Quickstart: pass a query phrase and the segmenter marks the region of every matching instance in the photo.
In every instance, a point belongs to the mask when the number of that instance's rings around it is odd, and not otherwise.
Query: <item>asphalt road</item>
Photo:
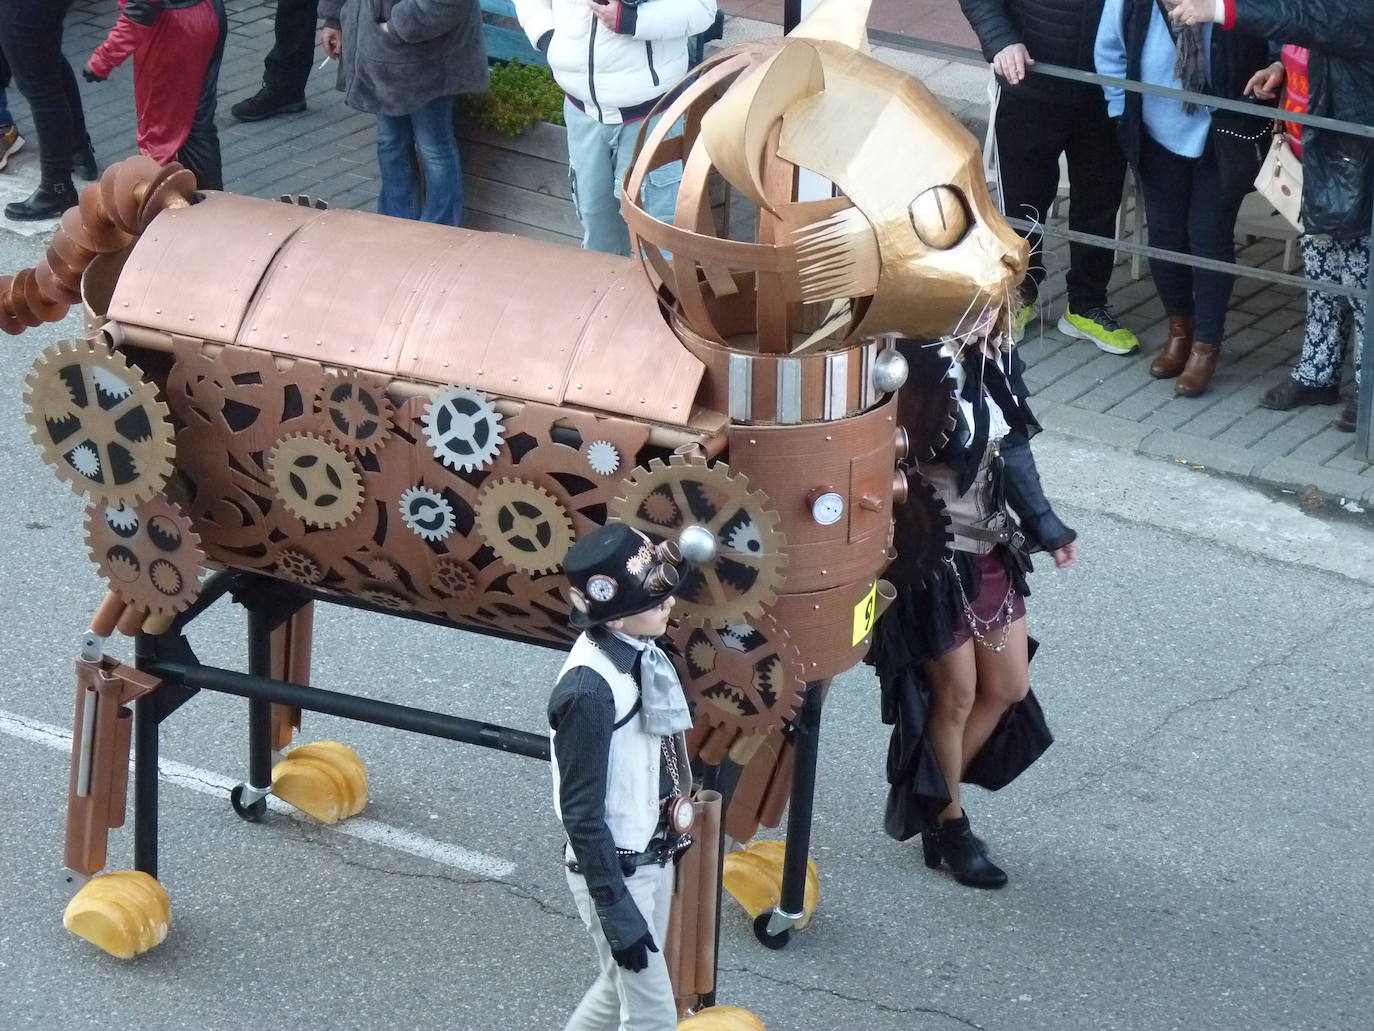
[[[1371,1014],[1371,715],[1374,534],[1359,520],[1324,520],[1202,472],[1074,445],[1047,433],[1037,445],[1050,487],[1083,539],[1078,569],[1036,574],[1031,630],[1045,642],[1033,678],[1059,740],[1040,764],[1004,792],[970,798],[974,824],[1013,878],[1004,892],[976,893],[922,867],[917,848],[886,839],[880,827],[884,738],[870,676],[854,670],[835,686],[824,728],[815,832],[823,899],[814,923],[776,954],[755,944],[742,911],[726,903],[720,1001],[753,1008],[773,1031],[956,1029],[1234,1029],[1281,1031],[1367,1028]],[[278,812],[254,827],[233,816],[221,787],[245,774],[245,702],[197,696],[163,727],[169,781],[163,790],[162,878],[173,898],[174,929],[163,946],[131,963],[110,959],[60,927],[69,892],[60,875],[73,661],[82,629],[103,592],[82,544],[83,507],[40,462],[20,412],[24,372],[41,348],[78,330],[72,319],[0,345],[0,448],[7,488],[0,492],[0,616],[10,628],[0,689],[0,887],[10,902],[0,925],[0,1024],[7,1028],[246,1029],[294,1024],[331,1029],[557,1029],[593,971],[556,859],[559,842],[543,763],[308,715],[305,736],[351,743],[370,765],[372,797],[363,831],[348,836]],[[332,610],[318,617],[317,684],[538,730],[557,654]],[[192,641],[204,659],[242,667],[242,614],[225,604],[197,623]],[[34,263],[39,245],[0,233],[0,269]],[[111,868],[131,863],[129,830],[112,835]]]

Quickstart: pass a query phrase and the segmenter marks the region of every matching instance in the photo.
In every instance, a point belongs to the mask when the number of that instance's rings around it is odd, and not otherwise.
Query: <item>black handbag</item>
[[[1262,123],[1253,135],[1245,131],[1248,125],[1237,129],[1220,124],[1214,113],[1209,135],[1208,144],[1214,154],[1224,197],[1233,199],[1244,196],[1255,189],[1255,180],[1264,162],[1272,133],[1271,123]],[[1253,118],[1245,122],[1255,122]]]

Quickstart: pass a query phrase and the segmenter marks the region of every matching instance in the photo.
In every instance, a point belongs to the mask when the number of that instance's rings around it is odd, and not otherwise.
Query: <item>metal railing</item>
[[[1370,275],[1364,289],[1241,264],[1224,262],[1121,240],[1082,233],[1057,226],[1033,226],[1047,237],[1101,246],[1112,250],[1189,265],[1304,290],[1316,290],[1365,302],[1364,338],[1351,346],[1362,349],[1362,370],[1358,400],[1355,451],[1360,461],[1374,462],[1374,220],[1372,216],[1370,234]],[[1115,87],[1147,95],[1160,96],[1271,120],[1277,116],[1274,107],[1228,99],[1038,62],[1029,73],[1091,85]],[[980,52],[971,48],[879,30],[868,31],[872,44],[984,68],[988,65]],[[1282,111],[1282,119],[1374,141],[1374,127],[1321,116]],[[785,16],[790,16],[800,0],[785,0]],[[1033,228],[1026,220],[1008,219],[1020,230]]]

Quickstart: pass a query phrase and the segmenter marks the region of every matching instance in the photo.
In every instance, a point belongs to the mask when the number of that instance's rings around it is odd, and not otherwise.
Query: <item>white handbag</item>
[[[1269,150],[1262,163],[1254,184],[1256,190],[1272,204],[1279,214],[1297,230],[1302,233],[1301,210],[1303,171],[1301,161],[1293,152],[1285,132],[1281,128],[1274,133]]]

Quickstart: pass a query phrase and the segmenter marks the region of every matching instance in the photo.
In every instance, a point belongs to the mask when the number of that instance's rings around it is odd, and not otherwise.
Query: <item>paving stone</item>
[[[1143,453],[1178,461],[1234,475],[1250,477],[1264,460],[1246,448],[1191,435],[1164,430],[1159,430],[1145,438],[1139,450]]]
[[[1328,464],[1335,468],[1339,468],[1335,463],[1344,457],[1353,462],[1353,442],[1352,435],[1338,430],[1331,426],[1331,421],[1339,410],[1338,406],[1319,406],[1319,410],[1322,414],[1323,428],[1316,434],[1290,452],[1288,456],[1296,461],[1304,461],[1319,464]],[[1354,463],[1360,465],[1365,463]]]
[[[1276,457],[1258,467],[1256,473],[1262,478],[1272,483],[1297,488],[1313,487],[1328,494],[1351,499],[1369,498],[1374,488],[1374,476],[1363,476],[1356,473],[1329,466],[1316,466],[1283,457]]]

